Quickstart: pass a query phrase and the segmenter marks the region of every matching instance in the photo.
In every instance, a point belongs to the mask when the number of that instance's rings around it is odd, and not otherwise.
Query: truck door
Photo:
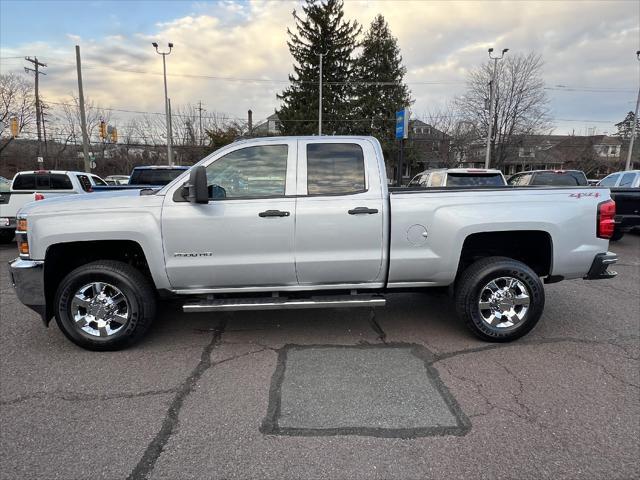
[[[295,245],[296,271],[300,285],[315,285],[370,284],[382,281],[383,239],[383,199],[379,168],[375,149],[371,143],[365,140],[343,140],[327,138],[320,140],[302,140],[298,142],[299,160],[296,212]]]
[[[170,189],[163,207],[162,226],[165,259],[168,278],[174,289],[210,288],[215,289],[297,285],[293,253],[295,200],[296,141],[266,141],[245,146],[241,144],[226,150],[206,165],[210,200],[208,204],[191,204],[175,193],[181,186]]]

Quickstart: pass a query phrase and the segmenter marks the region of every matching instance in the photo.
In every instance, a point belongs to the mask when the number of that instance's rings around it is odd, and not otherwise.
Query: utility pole
[[[172,166],[174,165],[173,159],[172,130],[172,118],[171,103],[171,99],[167,97],[168,113],[168,122],[169,120],[168,129],[168,146],[169,150],[168,151],[171,158],[169,165]]]
[[[33,72],[35,77],[35,83],[36,119],[37,127],[38,149],[38,157],[42,156],[41,155],[41,115],[39,95],[39,75],[46,75],[46,73],[40,71],[38,67],[47,67],[47,65],[38,61],[37,57],[32,58],[30,57],[25,57],[25,60],[33,64],[34,68],[23,67],[26,73]]]
[[[490,82],[490,90],[489,109],[488,126],[486,146],[485,169],[489,168],[491,157],[491,142],[493,131],[494,114],[495,110],[494,101],[494,94],[497,70],[497,61],[503,58],[505,54],[510,49],[503,49],[500,57],[492,57],[493,48],[489,48],[488,51],[490,59],[494,60],[494,64],[493,73]]]
[[[47,116],[46,109],[49,107],[45,104],[41,104],[42,129],[44,142],[44,146],[43,165],[45,159],[48,158],[48,149],[46,131],[46,114]]]
[[[202,120],[202,112],[203,110],[201,101],[200,100],[198,105],[199,117],[199,140],[200,145],[203,145],[203,139]]]
[[[638,119],[638,115],[640,103],[640,88],[639,86],[634,116],[631,136],[628,150],[627,155],[625,170],[631,170],[631,160],[635,139],[637,127]],[[639,62],[640,60],[640,49],[635,53]]]
[[[170,119],[170,105],[167,90],[166,63],[166,56],[170,54],[173,47],[173,43],[168,43],[169,50],[166,52],[160,52],[158,49],[158,44],[155,42],[151,42],[158,54],[162,55],[163,63],[164,90],[165,98],[166,125],[167,131],[167,159],[169,166],[173,165],[172,144],[171,117]]]
[[[321,136],[322,134],[322,104],[323,100],[322,89],[322,79],[323,73],[322,75],[323,65],[323,52],[319,54],[319,106],[318,129],[318,135]]]
[[[83,90],[81,64],[80,47],[75,45],[76,57],[79,98],[79,104],[81,128],[83,143],[84,168],[85,172],[90,173],[91,169],[91,160],[89,152],[89,139],[87,131],[85,106]]]

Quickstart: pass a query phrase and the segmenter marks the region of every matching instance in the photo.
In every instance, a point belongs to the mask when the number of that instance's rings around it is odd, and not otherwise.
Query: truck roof
[[[498,174],[502,173],[500,170],[496,169],[472,168],[438,168],[436,169],[429,169],[419,173],[421,174],[426,173],[436,172],[457,173],[464,173],[477,174],[481,173]]]
[[[191,167],[189,166],[180,166],[176,165],[172,166],[168,165],[151,165],[149,166],[137,166],[132,170],[187,170]]]
[[[50,170],[42,169],[40,170],[29,170],[17,172],[14,177],[23,174],[64,174],[93,175],[97,176],[97,174],[84,172],[80,171],[56,170]]]

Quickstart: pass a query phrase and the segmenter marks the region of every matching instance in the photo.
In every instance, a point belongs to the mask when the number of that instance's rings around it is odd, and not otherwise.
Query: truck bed
[[[514,242],[522,242],[523,238],[540,234],[549,236],[552,252],[551,274],[561,271],[564,278],[583,278],[595,254],[607,251],[607,241],[596,237],[596,215],[598,203],[608,198],[608,189],[589,187],[505,187],[454,188],[389,188],[391,217],[388,284],[392,288],[419,281],[425,286],[450,285],[459,267],[459,256],[454,253],[462,251],[464,242],[469,236],[498,232],[522,232],[521,237],[514,237]]]

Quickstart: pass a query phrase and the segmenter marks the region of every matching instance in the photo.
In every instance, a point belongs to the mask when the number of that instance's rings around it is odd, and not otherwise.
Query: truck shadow
[[[159,315],[145,342],[162,342],[168,337],[180,336],[180,332],[211,332],[224,321],[224,337],[250,342],[279,344],[294,343],[300,344],[345,343],[349,344],[391,341],[413,341],[433,336],[461,337],[468,340],[470,336],[456,316],[452,301],[446,293],[435,291],[426,293],[412,293],[392,294],[387,296],[387,306],[382,308],[336,308],[301,310],[278,310],[183,314],[179,303],[164,302],[159,305]]]

